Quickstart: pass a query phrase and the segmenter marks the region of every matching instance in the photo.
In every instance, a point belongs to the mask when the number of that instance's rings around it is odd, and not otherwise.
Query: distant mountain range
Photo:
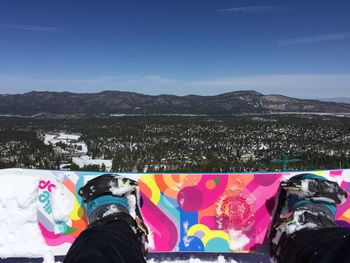
[[[97,93],[44,92],[38,92],[35,91],[24,94],[8,95],[0,95],[0,115],[23,115],[48,114],[161,114],[217,114],[221,115],[232,114],[255,113],[286,112],[316,112],[339,113],[350,113],[350,104],[334,102],[327,102],[316,100],[309,100],[299,99],[278,95],[264,95],[255,91],[238,91],[212,96],[189,95],[185,96],[163,95],[151,96],[133,92],[105,91]]]
[[[333,98],[327,98],[319,99],[322,101],[335,102],[342,103],[346,103],[350,104],[350,97],[335,97]]]

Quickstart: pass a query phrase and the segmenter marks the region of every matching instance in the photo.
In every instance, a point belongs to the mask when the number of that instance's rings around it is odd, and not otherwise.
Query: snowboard
[[[150,231],[151,252],[166,252],[189,253],[214,252],[218,253],[237,252],[242,253],[259,252],[263,247],[275,203],[275,196],[281,181],[305,172],[301,170],[291,172],[261,173],[136,173],[117,173],[135,180],[139,181],[140,204],[143,217]],[[37,203],[37,222],[44,241],[49,246],[55,255],[65,255],[71,245],[77,237],[87,226],[87,217],[82,205],[82,200],[78,193],[79,189],[89,180],[105,172],[65,171],[18,169],[8,169],[0,173],[13,170],[22,176],[34,176],[39,177]],[[61,190],[71,207],[68,221],[58,221],[53,216],[55,207],[52,206],[52,191],[57,188]],[[350,168],[341,170],[307,171],[310,173],[326,177],[330,180],[337,181],[344,190],[350,193]],[[336,221],[338,225],[350,227],[350,199],[337,208]]]

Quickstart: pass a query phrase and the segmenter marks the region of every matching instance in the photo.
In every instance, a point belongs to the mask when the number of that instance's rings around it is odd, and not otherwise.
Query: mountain
[[[350,104],[350,97],[335,97],[333,98],[324,98],[320,99],[321,101],[336,102],[341,103],[345,103]]]
[[[5,95],[0,95],[0,114],[17,115],[33,115],[42,113],[47,114],[221,114],[261,113],[278,112],[317,112],[338,113],[342,112],[346,113],[350,113],[350,104],[330,102],[323,102],[316,100],[306,100],[293,98],[280,95],[264,95],[255,91],[238,91],[212,96],[186,95],[188,96],[163,95],[151,96],[133,92],[105,91],[97,93],[44,92],[33,91],[25,94]]]

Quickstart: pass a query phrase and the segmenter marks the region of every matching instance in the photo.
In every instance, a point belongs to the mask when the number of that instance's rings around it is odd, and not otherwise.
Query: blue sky
[[[346,0],[289,0],[220,0],[133,1],[79,0],[70,1],[0,0],[0,93],[20,93],[37,90],[84,92],[95,92],[103,90],[117,90],[132,91],[150,94],[174,94],[178,95],[195,94],[210,95],[237,90],[252,89],[264,93],[278,93],[290,96],[311,98],[345,96],[350,97],[350,2]]]

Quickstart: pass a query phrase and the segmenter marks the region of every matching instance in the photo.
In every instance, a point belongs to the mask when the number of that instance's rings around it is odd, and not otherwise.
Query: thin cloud
[[[338,33],[321,35],[311,36],[293,38],[285,40],[280,41],[279,40],[278,45],[284,46],[295,45],[310,44],[308,43],[322,42],[346,39],[350,37],[350,33],[348,32],[344,32],[342,33]]]
[[[184,80],[170,78],[159,75],[141,75],[99,76],[94,78],[60,79],[34,78],[22,76],[0,75],[0,87],[3,87],[0,93],[7,94],[21,93],[33,90],[46,91],[98,92],[104,90],[118,90],[138,92],[151,95],[162,94],[187,95],[188,94],[211,95],[215,95],[236,90],[255,90],[264,94],[281,94],[293,97],[315,97],[315,93],[319,97],[327,98],[332,97],[349,97],[350,84],[350,73],[346,74],[287,74],[228,76],[226,78],[214,79]]]
[[[35,78],[23,76],[5,75],[0,74],[0,87],[6,87],[0,93],[19,93],[34,90],[42,90],[59,91],[78,90],[82,92],[95,92],[103,90],[120,90],[142,92],[146,89],[150,91],[145,93],[156,93],[156,90],[169,88],[169,89],[173,90],[178,81],[174,79],[169,78],[158,75],[130,75],[108,76],[100,76],[93,78],[65,78],[59,79],[39,78]]]
[[[63,30],[62,28],[49,26],[30,25],[16,25],[0,24],[1,27],[9,28],[18,30],[33,31],[50,32],[62,32]]]
[[[147,76],[142,76],[130,78],[128,81],[129,84],[144,84],[148,83],[156,85],[162,85],[173,84],[177,82],[177,80],[160,76],[158,75],[145,75]]]
[[[198,89],[216,91],[212,93],[227,92],[234,90],[255,90],[265,94],[274,93],[282,94],[290,96],[309,97],[314,97],[316,93],[321,97],[326,97],[330,94],[336,94],[340,96],[349,96],[350,84],[350,74],[276,74],[272,75],[257,75],[237,76],[233,76],[221,79],[214,79],[195,81],[189,83],[190,87],[194,90]]]
[[[241,7],[228,8],[224,9],[220,9],[217,11],[221,12],[240,13],[261,13],[276,12],[280,12],[288,10],[284,7],[278,6],[239,6]]]

